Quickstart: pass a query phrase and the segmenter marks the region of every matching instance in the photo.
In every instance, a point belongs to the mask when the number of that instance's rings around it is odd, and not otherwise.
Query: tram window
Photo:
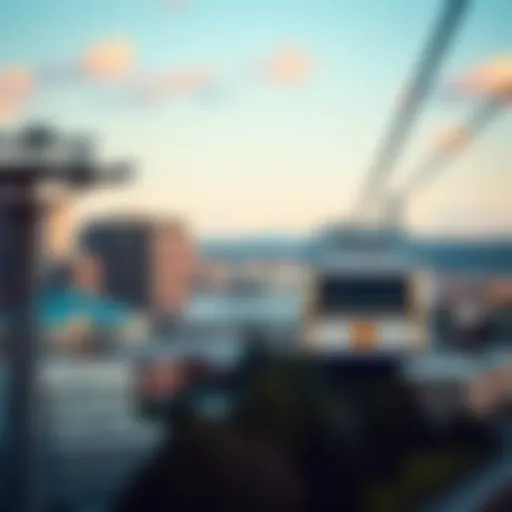
[[[318,298],[318,305],[321,311],[326,313],[367,311],[391,313],[404,311],[408,306],[408,291],[407,282],[404,278],[388,277],[371,278],[329,277],[320,280]]]

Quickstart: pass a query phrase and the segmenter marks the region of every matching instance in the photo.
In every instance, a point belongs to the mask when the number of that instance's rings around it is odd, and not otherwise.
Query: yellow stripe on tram
[[[377,345],[377,331],[373,322],[369,321],[358,321],[351,324],[350,342],[353,349],[365,351],[371,351],[375,349]]]

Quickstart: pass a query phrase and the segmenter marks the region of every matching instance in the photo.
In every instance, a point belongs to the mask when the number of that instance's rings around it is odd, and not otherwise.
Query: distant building
[[[228,262],[219,262],[203,259],[200,263],[196,276],[197,278],[195,283],[198,290],[204,292],[210,292],[221,293],[226,291],[229,287],[231,279],[231,273]]]
[[[94,256],[98,266],[101,266],[103,294],[124,302],[133,307],[145,310],[159,316],[172,316],[179,312],[188,300],[195,271],[195,250],[193,240],[185,225],[179,220],[160,221],[149,219],[118,218],[95,222],[88,227],[82,237],[83,245],[87,252]]]
[[[102,267],[103,279],[103,291],[107,296],[124,302],[138,308],[147,308],[150,302],[149,274],[150,270],[149,243],[151,232],[151,227],[145,220],[108,220],[96,222],[88,226],[80,238],[82,248],[86,254],[93,255]]]

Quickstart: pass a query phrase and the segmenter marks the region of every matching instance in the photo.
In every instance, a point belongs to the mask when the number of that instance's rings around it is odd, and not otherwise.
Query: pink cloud
[[[0,99],[0,124],[8,124],[15,120],[19,113],[21,109],[21,104],[17,103],[10,102]]]
[[[80,60],[80,68],[85,77],[96,80],[104,81],[108,81],[121,79],[127,77],[132,71],[135,61],[135,51],[130,41],[123,38],[113,38],[97,43],[85,51]]]
[[[0,69],[0,96],[2,97],[17,98],[24,97],[30,93],[34,85],[34,78],[32,73],[27,67],[10,67],[12,68]]]
[[[309,54],[297,47],[293,46],[286,46],[279,49],[264,63],[263,70],[263,75],[269,82],[281,85],[294,85],[302,83],[311,77],[313,69],[313,61]]]
[[[49,87],[63,85],[72,85],[83,80],[90,82],[115,82],[125,80],[131,76],[135,63],[135,50],[131,42],[124,38],[118,37],[103,40],[95,43],[83,51],[79,56],[58,62],[43,63],[37,71],[37,82],[39,87]]]
[[[27,100],[31,95],[33,91],[35,83],[34,75],[28,68],[20,66],[0,69],[0,122],[5,123],[11,122],[15,119]]]
[[[122,38],[111,38],[97,43],[85,50],[80,57],[57,63],[43,63],[39,70],[34,71],[24,66],[0,68],[0,123],[7,123],[14,120],[29,98],[39,90],[53,87],[53,86],[73,84],[82,79],[90,81],[106,82],[117,81],[127,78],[131,75],[135,59],[135,52],[130,41]]]
[[[490,60],[479,65],[467,71],[452,81],[448,86],[451,91],[465,95],[486,96],[490,96],[499,98],[503,97],[508,99],[512,99],[512,56],[508,56]]]

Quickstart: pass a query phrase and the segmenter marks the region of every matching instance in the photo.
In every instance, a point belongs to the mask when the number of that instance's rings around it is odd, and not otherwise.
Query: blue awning
[[[63,291],[45,294],[42,298],[41,309],[41,320],[45,326],[51,327],[53,326],[58,327],[66,324],[76,318],[83,318],[90,322],[92,326],[102,328],[114,328],[123,324],[127,319],[131,311],[121,303],[111,300],[73,291]]]
[[[43,328],[56,329],[62,328],[79,319],[84,320],[93,327],[103,329],[114,329],[122,326],[133,312],[123,304],[113,300],[68,290],[46,292],[40,297],[39,306],[39,319]],[[3,328],[7,328],[9,323],[6,311],[1,311],[0,316],[0,321]]]

